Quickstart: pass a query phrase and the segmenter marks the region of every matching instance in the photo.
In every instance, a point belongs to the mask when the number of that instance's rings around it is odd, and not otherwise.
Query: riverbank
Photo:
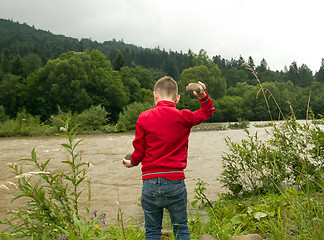
[[[59,125],[54,126],[43,124],[36,124],[34,123],[30,124],[23,122],[18,123],[18,122],[13,120],[5,123],[0,124],[0,138],[11,137],[29,137],[52,136],[56,136],[61,134]],[[266,127],[272,124],[279,124],[285,121],[253,121],[251,122],[244,120],[236,122],[225,122],[203,123],[199,125],[192,128],[192,132],[203,131],[218,131],[230,129],[240,129],[247,128],[251,126],[258,127]],[[134,130],[122,131],[117,131],[116,125],[103,125],[96,130],[82,129],[78,128],[77,131],[78,135],[104,135],[108,134],[129,133],[134,133]],[[306,122],[306,120],[296,120],[299,122]]]

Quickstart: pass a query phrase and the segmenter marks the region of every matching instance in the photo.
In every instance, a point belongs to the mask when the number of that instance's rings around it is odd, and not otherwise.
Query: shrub
[[[79,123],[82,130],[99,130],[99,128],[105,124],[108,120],[107,116],[109,115],[108,113],[103,106],[99,105],[97,106],[92,106],[88,109],[83,111],[82,113],[78,114],[73,117],[73,121]]]
[[[248,140],[242,140],[241,144],[233,143],[229,138],[225,140],[230,151],[223,156],[223,170],[220,180],[224,187],[228,188],[235,195],[239,195],[254,194],[270,192],[277,192],[284,188],[291,187],[303,188],[312,186],[318,189],[318,182],[323,182],[324,170],[324,132],[319,126],[309,123],[304,125],[300,124],[293,119],[291,119],[278,126],[274,125],[269,140],[265,141],[259,140],[257,134],[251,136],[249,132],[245,130],[248,136]]]
[[[71,111],[65,112],[61,111],[60,107],[58,107],[58,113],[56,116],[52,115],[50,120],[51,124],[56,131],[59,132],[61,127],[65,127],[64,126],[61,121],[60,121],[56,119],[61,119],[65,121],[70,118],[72,119],[69,123],[70,127],[75,127],[77,122],[79,126],[79,128],[78,126],[79,132],[85,132],[101,130],[106,132],[110,132],[109,131],[105,131],[106,127],[104,126],[107,121],[109,120],[108,115],[109,117],[109,114],[105,109],[103,106],[99,105],[97,106],[92,106],[88,109],[84,110],[82,113],[78,114],[77,113],[73,114],[72,113]]]
[[[40,117],[38,116],[33,116],[25,111],[26,110],[22,110],[22,111],[18,113],[16,118],[14,119],[9,119],[1,123],[0,121],[0,136],[2,137],[19,136],[26,136],[43,135],[47,135],[52,133],[52,129],[48,126],[46,125],[42,125],[40,122]]]
[[[152,108],[152,104],[148,103],[141,103],[135,102],[130,104],[125,108],[124,108],[122,113],[120,113],[118,122],[117,123],[117,131],[121,131],[134,130],[135,128],[136,122],[138,118],[139,114],[146,110],[150,108]]]

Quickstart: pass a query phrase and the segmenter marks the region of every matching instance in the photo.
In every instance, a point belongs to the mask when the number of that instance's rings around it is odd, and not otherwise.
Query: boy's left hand
[[[126,160],[128,159],[123,158],[123,164],[126,168],[130,168],[135,166],[133,164],[132,166],[131,160]]]

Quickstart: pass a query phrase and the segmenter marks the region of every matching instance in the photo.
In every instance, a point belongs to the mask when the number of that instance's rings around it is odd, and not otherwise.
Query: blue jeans
[[[170,180],[163,178],[154,178],[152,179],[144,180],[143,183],[141,202],[145,218],[145,235],[147,240],[160,240],[161,236],[163,213],[164,207],[169,211],[174,235],[177,240],[190,240],[190,235],[187,222],[187,192],[184,180]]]

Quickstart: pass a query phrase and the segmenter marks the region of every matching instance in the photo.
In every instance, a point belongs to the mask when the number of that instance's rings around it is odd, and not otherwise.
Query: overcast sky
[[[196,53],[201,49],[206,50],[209,56],[221,55],[225,59],[238,59],[240,55],[247,60],[250,55],[257,66],[264,57],[271,70],[283,70],[286,64],[287,68],[295,60],[298,66],[305,64],[314,72],[319,70],[324,53],[324,42],[323,21],[324,0],[274,0],[270,1],[262,0],[0,0],[0,18],[9,19],[30,25],[34,25],[36,29],[48,30],[55,34],[59,34],[80,39],[87,38],[101,42],[114,39],[144,47],[154,48],[159,46],[161,49],[186,52],[190,49]]]

